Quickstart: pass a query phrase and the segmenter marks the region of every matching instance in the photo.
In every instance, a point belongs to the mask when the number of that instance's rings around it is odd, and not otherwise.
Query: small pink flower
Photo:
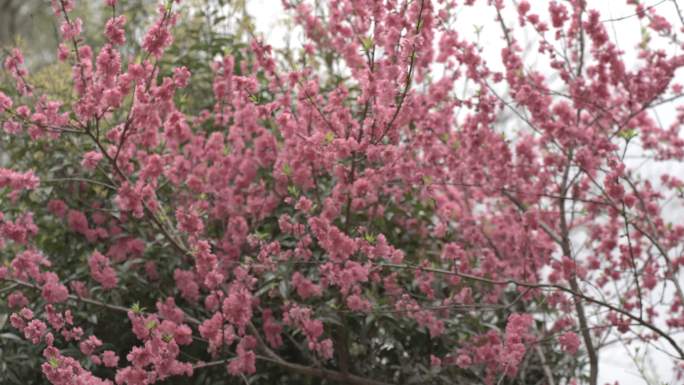
[[[99,162],[103,157],[102,153],[98,151],[90,151],[86,153],[85,153],[82,160],[81,164],[85,169],[90,170],[94,170],[97,165]]]
[[[110,262],[108,258],[97,251],[95,251],[88,260],[88,264],[90,269],[90,273],[93,279],[102,285],[103,289],[111,289],[116,287],[118,282],[116,271],[110,266]]]
[[[6,110],[12,107],[13,103],[10,97],[9,97],[4,93],[0,91],[0,113],[2,113]]]
[[[70,52],[69,49],[66,44],[62,43],[60,43],[58,47],[58,52],[57,56],[60,61],[66,61],[68,58]]]
[[[581,344],[580,340],[577,334],[573,332],[566,332],[559,337],[559,341],[563,350],[571,354],[575,354],[578,351]]]
[[[117,17],[109,19],[106,24],[105,29],[105,35],[109,41],[113,45],[123,45],[125,42],[125,35],[124,26],[126,22],[125,14]]]
[[[80,18],[76,18],[76,19],[70,22],[64,21],[60,29],[62,36],[64,40],[70,40],[81,34],[82,28],[82,21]]]
[[[469,355],[462,353],[457,356],[456,361],[456,365],[460,367],[461,368],[468,368],[472,363],[472,361]]]
[[[116,354],[116,353],[110,350],[107,350],[102,353],[102,360],[103,364],[107,367],[116,367],[118,364],[119,358]]]
[[[80,342],[79,347],[80,351],[86,356],[92,355],[95,350],[102,345],[102,341],[95,336],[90,336],[85,340]]]

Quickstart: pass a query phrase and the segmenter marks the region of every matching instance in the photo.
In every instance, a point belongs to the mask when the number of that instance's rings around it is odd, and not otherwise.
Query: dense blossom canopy
[[[42,353],[42,374],[52,385],[151,384],[178,377],[206,378],[205,372],[240,383],[281,383],[305,377],[348,384],[430,383],[598,383],[599,351],[615,340],[658,347],[671,355],[675,371],[684,363],[684,294],[680,284],[684,222],[671,222],[667,206],[682,201],[683,181],[677,175],[645,176],[627,156],[633,146],[655,162],[684,161],[683,110],[675,105],[684,90],[673,79],[684,62],[681,28],[637,1],[629,1],[643,29],[640,45],[618,48],[603,18],[586,0],[544,2],[485,0],[505,45],[496,64],[484,59],[480,45],[452,23],[455,12],[478,1],[423,0],[331,1],[326,5],[285,0],[283,5],[306,36],[297,58],[282,60],[255,34],[229,54],[212,56],[212,105],[195,112],[184,109],[184,92],[197,81],[191,69],[166,60],[180,22],[180,1],[164,0],[152,25],[140,36],[139,50],[131,53],[127,20],[117,0],[104,1],[109,15],[99,45],[89,45],[73,0],[51,0],[62,40],[56,56],[72,67],[70,95],[60,99],[33,85],[20,49],[8,51],[3,66],[10,83],[0,91],[1,136],[53,146],[77,142],[63,158],[60,180],[47,176],[54,163],[39,169],[0,168],[0,249],[6,264],[0,268],[0,293],[11,312],[9,324]],[[46,247],[43,224],[60,223],[82,254],[57,257]],[[661,122],[653,109],[664,104],[678,111],[672,122]],[[100,329],[83,311],[114,321]],[[532,67],[524,59],[530,49],[542,58]],[[30,211],[19,202],[39,199]],[[624,50],[637,57],[628,63]]]

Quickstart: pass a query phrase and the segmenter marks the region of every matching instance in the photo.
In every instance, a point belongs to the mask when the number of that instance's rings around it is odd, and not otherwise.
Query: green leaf
[[[619,136],[627,141],[629,141],[638,135],[638,131],[634,128],[628,128],[630,129],[623,130],[618,133],[618,137]]]
[[[53,368],[58,368],[60,363],[59,360],[53,357],[51,357],[48,361],[49,365]]]
[[[130,310],[135,314],[139,314],[145,311],[145,308],[140,306],[141,305],[137,302],[136,302],[131,306]]]
[[[330,144],[334,140],[335,136],[333,132],[329,131],[328,131],[325,136],[325,140],[326,144]]]
[[[289,164],[285,164],[282,166],[282,170],[283,174],[289,177],[292,175],[292,169],[290,165]]]
[[[371,50],[374,44],[373,38],[369,36],[367,36],[362,38],[361,37],[361,41],[364,49],[367,51]]]
[[[288,297],[288,289],[287,284],[285,281],[281,281],[279,284],[279,291],[281,295],[284,299],[287,299]]]
[[[0,338],[5,339],[13,340],[19,342],[23,342],[25,341],[18,336],[12,333],[6,332],[8,333],[2,333],[0,334]]]
[[[298,197],[299,196],[299,192],[296,186],[292,185],[289,185],[288,188],[288,193],[294,197]]]
[[[145,324],[145,328],[149,330],[155,329],[157,326],[157,322],[154,320],[150,320]]]

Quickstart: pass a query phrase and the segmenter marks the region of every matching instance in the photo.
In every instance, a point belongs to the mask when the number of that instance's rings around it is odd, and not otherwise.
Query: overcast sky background
[[[642,345],[624,346],[617,344],[601,350],[599,384],[613,383],[617,380],[623,385],[675,384],[672,368],[672,360],[666,355],[651,348],[647,350],[647,359],[643,361],[647,375],[652,381],[645,381],[631,357],[635,357],[635,349],[639,346],[639,356],[643,356],[646,348]],[[627,5],[627,0],[588,0],[588,7],[598,9],[602,15],[609,32],[620,48],[628,53],[629,61],[634,63],[635,57],[629,53],[641,39],[640,21],[635,15],[634,7]],[[481,5],[473,7],[464,7],[457,11],[457,25],[459,25],[459,34],[474,37],[475,26],[483,27],[480,38],[481,45],[485,48],[483,56],[490,63],[499,63],[500,51],[504,44],[499,26],[495,21],[493,9]],[[286,15],[279,0],[247,0],[248,10],[254,16],[257,30],[275,48],[284,47],[288,35],[292,46],[297,47],[303,40],[301,30],[290,30],[282,22]],[[632,147],[630,152],[632,157],[632,165],[639,166],[642,175],[656,179],[664,170],[684,178],[684,166],[679,163],[666,164],[644,161],[640,156],[638,148]],[[674,0],[649,0],[641,2],[648,7],[653,6],[659,14],[667,18],[677,30],[680,26],[680,22],[676,15]],[[657,110],[658,117],[665,125],[675,117],[675,104],[665,104]],[[682,223],[683,208],[679,202],[675,202],[667,209],[670,214],[668,219],[675,223]],[[508,26],[517,27],[517,17],[512,12],[513,0],[504,0],[508,6]],[[530,0],[534,10],[547,10],[548,0]],[[533,68],[539,58],[533,54],[526,59],[525,65]],[[524,41],[526,37],[524,33],[515,35],[520,41]],[[533,39],[535,34],[528,34],[527,39]],[[678,74],[677,79],[681,83],[682,74]],[[678,0],[683,7],[684,1]]]

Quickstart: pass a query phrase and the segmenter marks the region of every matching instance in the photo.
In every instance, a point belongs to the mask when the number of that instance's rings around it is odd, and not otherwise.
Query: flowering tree
[[[165,55],[173,44],[180,1],[165,1],[137,50],[125,49],[127,20],[116,0],[105,0],[109,14],[102,46],[87,45],[72,0],[51,0],[62,38],[57,57],[72,66],[72,92],[58,100],[32,85],[20,50],[10,51],[3,64],[11,84],[2,83],[0,106],[4,142],[27,149],[0,171],[0,248],[6,263],[0,270],[0,288],[12,328],[29,343],[20,348],[41,358],[41,375],[54,385],[185,383],[303,383],[385,384],[404,383],[598,383],[599,351],[616,340],[657,347],[671,355],[675,369],[684,361],[684,347],[676,333],[684,330],[684,299],[679,276],[684,225],[668,221],[667,206],[682,199],[683,181],[672,175],[642,175],[626,156],[635,145],[656,162],[682,161],[684,150],[679,131],[684,112],[665,127],[653,110],[680,97],[683,88],[672,80],[683,62],[677,28],[652,9],[630,0],[643,27],[642,44],[628,49],[639,59],[631,66],[609,36],[603,19],[587,0],[553,1],[536,10],[527,2],[489,1],[505,46],[497,63],[486,62],[478,43],[459,32],[454,13],[476,1],[335,1],[322,7],[296,1],[283,3],[307,37],[302,51],[281,60],[254,35],[247,46],[212,61],[213,93],[187,103],[188,87],[201,80]],[[535,69],[524,65],[523,45],[531,43],[544,60]],[[518,42],[525,30],[537,38]]]

